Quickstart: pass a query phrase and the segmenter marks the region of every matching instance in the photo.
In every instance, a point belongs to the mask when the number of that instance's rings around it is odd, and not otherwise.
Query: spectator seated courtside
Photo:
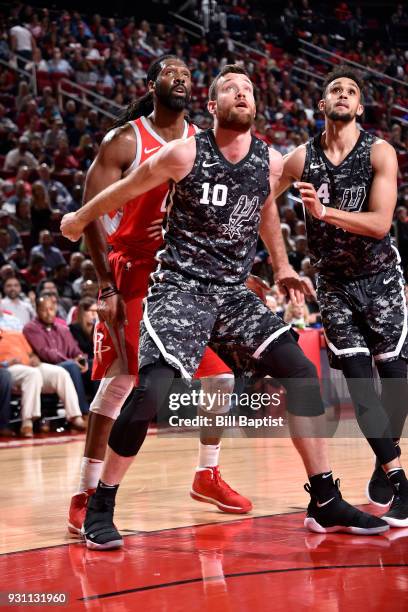
[[[33,421],[41,418],[41,392],[57,393],[64,405],[67,419],[73,428],[82,431],[87,427],[82,417],[75,388],[69,375],[62,367],[43,363],[34,352],[21,331],[3,329],[0,322],[0,361],[1,367],[6,369],[10,373],[12,385],[21,391],[21,426],[20,433],[22,437],[33,438]]]
[[[76,390],[82,414],[89,414],[89,404],[85,392],[82,375],[86,373],[88,369],[87,357],[83,354],[69,329],[56,321],[56,314],[57,310],[55,300],[52,296],[44,296],[38,298],[36,302],[37,317],[24,327],[24,335],[40,359],[46,363],[58,365],[65,369],[70,374]]]

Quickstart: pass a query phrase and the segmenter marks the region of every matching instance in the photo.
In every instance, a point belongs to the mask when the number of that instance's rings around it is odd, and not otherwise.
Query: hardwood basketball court
[[[195,502],[188,496],[197,455],[197,440],[183,437],[171,438],[153,434],[147,440],[120,489],[115,520],[126,539],[123,551],[92,552],[66,533],[67,511],[71,495],[76,490],[84,436],[74,436],[65,442],[1,448],[3,491],[0,507],[1,518],[0,559],[1,592],[67,593],[68,603],[58,607],[73,610],[219,610],[323,610],[356,610],[368,604],[370,610],[405,610],[408,581],[408,529],[394,529],[381,536],[365,537],[311,534],[303,528],[304,511],[309,499],[302,486],[306,480],[299,457],[288,439],[238,438],[224,440],[221,457],[222,473],[233,487],[251,498],[255,507],[250,515],[239,517],[222,513],[212,506]],[[365,440],[337,438],[330,441],[332,463],[335,476],[340,477],[343,496],[352,504],[366,504],[365,487],[372,470],[373,458]],[[367,504],[364,509],[377,514],[382,513]],[[408,452],[408,443],[402,442],[403,456]]]

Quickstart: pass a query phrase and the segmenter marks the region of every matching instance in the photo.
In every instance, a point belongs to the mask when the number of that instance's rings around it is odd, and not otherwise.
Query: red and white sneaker
[[[197,501],[214,504],[222,511],[227,513],[240,514],[247,513],[252,509],[252,505],[251,501],[232,489],[221,477],[218,466],[214,467],[207,467],[196,472],[194,480],[190,492],[190,496]]]
[[[68,530],[70,534],[81,538],[81,531],[85,518],[89,496],[95,492],[95,489],[88,489],[87,491],[76,494],[71,498],[68,521]]]

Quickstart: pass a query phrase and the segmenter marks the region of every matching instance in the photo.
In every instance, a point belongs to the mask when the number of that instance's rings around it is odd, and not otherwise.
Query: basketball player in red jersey
[[[131,201],[121,209],[104,216],[101,222],[94,222],[85,230],[87,245],[97,272],[100,290],[98,311],[100,320],[95,329],[95,354],[93,378],[101,381],[98,391],[91,405],[84,455],[81,466],[79,492],[72,497],[69,513],[68,528],[70,533],[79,535],[84,520],[89,492],[96,488],[100,475],[111,428],[123,404],[137,381],[138,361],[139,324],[142,317],[143,300],[146,295],[150,276],[156,267],[155,254],[163,242],[157,234],[157,224],[164,217],[168,187],[167,183],[139,197],[137,207]],[[122,178],[171,140],[190,137],[199,130],[185,120],[185,110],[191,95],[191,74],[184,62],[172,55],[166,55],[154,61],[147,72],[148,93],[130,105],[104,138],[97,156],[87,175],[84,198],[85,203],[109,185]],[[221,438],[208,438],[203,430],[200,435],[198,465],[190,494],[196,500],[215,504],[222,511],[232,513],[246,513],[252,508],[251,502],[233,490],[221,479],[218,467]],[[233,374],[215,353],[207,349],[196,375],[201,380],[204,393],[231,393],[233,388]],[[227,412],[229,405],[216,407],[218,412]]]

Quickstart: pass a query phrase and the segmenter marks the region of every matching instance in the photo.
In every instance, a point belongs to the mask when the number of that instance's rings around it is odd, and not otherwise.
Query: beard
[[[351,122],[355,117],[357,113],[346,112],[348,113],[340,113],[335,110],[335,108],[334,108],[327,112],[326,113],[327,118],[333,121],[339,121],[345,123]]]
[[[223,113],[222,112],[217,115],[218,125],[222,128],[231,130],[243,133],[247,132],[251,127],[254,122],[254,117],[250,114],[245,114],[238,112],[233,108],[228,111],[229,112]]]
[[[163,106],[172,111],[179,112],[186,109],[190,101],[191,94],[186,90],[186,96],[173,95],[172,90],[166,90],[161,84],[159,80],[156,85],[155,92],[158,99]]]

